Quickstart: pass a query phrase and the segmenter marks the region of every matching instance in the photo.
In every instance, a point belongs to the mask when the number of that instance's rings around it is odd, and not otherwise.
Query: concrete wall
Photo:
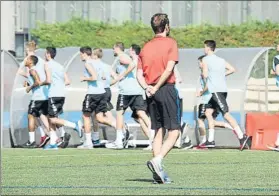
[[[14,11],[15,7],[14,6],[14,1],[1,1],[1,50],[15,50],[15,30]]]

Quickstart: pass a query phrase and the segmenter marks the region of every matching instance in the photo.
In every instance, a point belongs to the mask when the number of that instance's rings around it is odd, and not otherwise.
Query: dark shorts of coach
[[[35,117],[40,117],[41,114],[46,115],[48,114],[48,100],[31,100],[29,105],[28,108],[28,114],[29,114]]]
[[[111,111],[113,108],[113,106],[111,102],[111,96],[112,98],[111,89],[109,88],[105,88],[105,92],[106,90],[105,95],[105,100],[107,104],[107,111]]]
[[[198,110],[198,118],[200,119],[204,119],[202,120],[206,119],[206,114],[205,116],[206,109],[210,109],[209,108],[214,110],[213,114],[212,115],[214,119],[217,118],[218,114],[219,116],[219,110],[217,109],[213,109],[211,105],[207,104],[200,104]]]
[[[166,84],[160,88],[156,93],[154,96],[148,98],[147,100],[148,110],[151,120],[151,127],[152,129],[157,130],[160,128],[164,128],[170,130],[181,130],[181,117],[182,109],[180,109],[182,105],[180,100],[178,96],[178,91],[175,89],[174,84]]]
[[[49,97],[48,104],[48,114],[50,118],[52,118],[57,117],[63,113],[63,108],[65,101],[65,97],[51,97],[50,99]]]
[[[105,99],[105,93],[101,94],[87,94],[84,99],[83,104],[82,112],[85,113],[91,113],[95,112],[95,114],[101,113],[106,113],[107,111],[107,103]]]
[[[227,93],[225,92],[215,92],[217,93],[212,93],[212,96],[209,102],[208,103],[208,107],[213,109],[222,113],[222,115],[227,114],[225,113],[229,112],[229,108],[226,100],[227,96]]]
[[[125,95],[119,94],[117,101],[117,103],[116,110],[119,111],[123,110],[125,113],[125,111],[129,106],[134,114],[134,117],[138,118],[137,117],[136,112],[140,110],[145,111],[147,110],[147,106],[145,101],[144,100],[142,95]]]

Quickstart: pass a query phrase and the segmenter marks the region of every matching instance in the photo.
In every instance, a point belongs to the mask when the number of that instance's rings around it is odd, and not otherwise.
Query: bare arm
[[[28,93],[29,92],[34,88],[38,86],[39,86],[40,82],[41,84],[40,79],[36,71],[34,70],[30,70],[30,74],[34,80],[34,84],[30,86],[27,87],[26,92]]]
[[[67,73],[65,71],[64,76],[65,84],[66,86],[70,85],[70,80]]]
[[[200,95],[203,95],[207,90],[208,92],[208,86],[207,79],[203,78],[204,83],[205,85],[203,89],[200,93]]]
[[[175,65],[174,69],[174,73],[176,80],[176,82],[181,83],[182,83],[182,79],[179,71],[178,70],[178,69]]]
[[[144,76],[143,75],[143,70],[142,69],[138,69],[137,72],[137,79],[142,88],[145,90],[147,89],[148,85],[145,80]]]
[[[120,80],[125,77],[136,67],[131,58],[127,56],[124,56],[124,55],[119,58],[121,59],[119,59],[121,64],[128,65],[127,69],[123,73],[119,74],[119,78],[118,79]]]
[[[202,69],[202,74],[203,78],[207,78],[208,76],[208,67],[207,62],[206,64],[203,60],[202,62],[202,66],[203,64]]]
[[[40,84],[41,86],[46,85],[52,84],[51,83],[51,73],[49,69],[47,64],[45,62],[44,67],[44,68],[46,76],[46,80],[44,81]]]
[[[226,68],[226,76],[233,74],[235,72],[235,68],[233,66],[226,62],[226,66],[225,64]]]
[[[110,84],[111,86],[117,83],[118,82],[117,77],[118,79],[118,75],[115,73],[116,72],[111,69],[111,73],[110,71],[111,75],[111,77],[114,79],[110,81],[112,82]]]
[[[89,77],[82,77],[82,81],[96,81],[97,79],[97,74],[94,68],[92,67],[94,66],[92,66],[87,63],[86,62],[85,67],[91,76]]]
[[[159,89],[166,81],[169,78],[173,71],[174,67],[176,63],[175,61],[168,61],[165,71],[164,71],[156,85],[155,86],[154,85],[155,89]]]

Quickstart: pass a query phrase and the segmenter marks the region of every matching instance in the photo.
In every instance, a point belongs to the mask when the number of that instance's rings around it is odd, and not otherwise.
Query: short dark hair
[[[169,22],[168,15],[163,13],[156,13],[158,14],[154,14],[151,19],[151,26],[155,34],[162,33],[164,32],[166,25],[169,25]]]
[[[56,55],[56,48],[54,47],[46,47],[47,54],[48,52],[53,60],[54,59]]]
[[[215,51],[216,46],[216,42],[213,40],[207,40],[203,42],[205,43],[204,44],[208,47],[213,51]]]
[[[203,55],[197,58],[199,59],[197,60],[202,61],[202,59],[207,55]]]
[[[38,57],[34,55],[32,55],[28,57],[31,59],[31,60],[34,66],[38,63]]]
[[[140,46],[136,44],[132,44],[131,47],[133,49],[137,55],[139,55],[141,50],[141,47]]]
[[[80,52],[83,53],[88,54],[86,55],[90,56],[92,55],[92,51],[91,47],[87,46],[82,47],[80,48]]]
[[[125,50],[124,43],[122,42],[116,42],[114,46],[120,48],[123,52]]]

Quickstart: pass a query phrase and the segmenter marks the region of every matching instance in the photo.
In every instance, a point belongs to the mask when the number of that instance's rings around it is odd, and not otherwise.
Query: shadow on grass
[[[154,180],[150,179],[128,179],[124,181],[137,182],[144,182],[153,183]]]

